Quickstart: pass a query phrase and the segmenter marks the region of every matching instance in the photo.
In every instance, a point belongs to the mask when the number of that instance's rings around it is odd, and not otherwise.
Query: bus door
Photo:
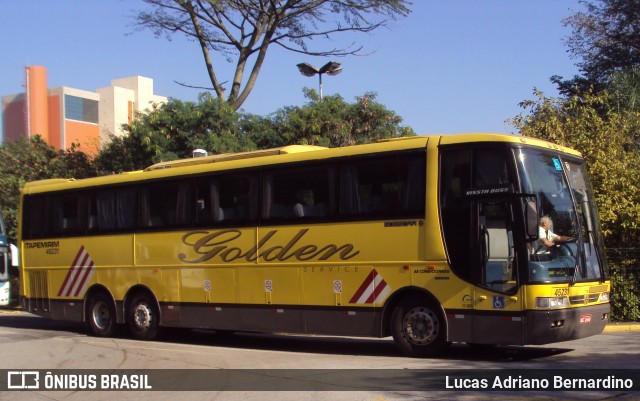
[[[488,145],[475,147],[459,146],[442,149],[440,161],[440,203],[443,232],[449,261],[455,274],[469,284],[468,291],[464,296],[460,312],[466,319],[451,320],[449,324],[463,324],[449,336],[452,341],[483,343],[520,343],[522,322],[520,315],[522,300],[518,295],[517,255],[513,238],[518,238],[514,210],[518,210],[520,200],[512,196],[515,179],[509,150],[504,147]]]
[[[508,199],[488,199],[474,200],[472,209],[475,213],[472,219],[474,223],[476,236],[472,240],[472,250],[476,267],[471,275],[474,284],[473,295],[473,343],[519,344],[522,338],[523,322],[521,313],[523,301],[519,293],[516,247],[514,241],[514,223],[513,203]]]

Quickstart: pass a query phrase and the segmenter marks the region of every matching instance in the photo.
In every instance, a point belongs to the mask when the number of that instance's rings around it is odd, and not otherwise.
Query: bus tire
[[[445,338],[445,322],[440,311],[436,307],[433,303],[422,297],[411,297],[400,302],[395,308],[391,320],[391,328],[393,337],[396,345],[405,355],[413,357],[427,357],[434,356],[442,352],[448,345]]]
[[[117,330],[116,312],[114,302],[108,295],[103,292],[97,292],[89,296],[86,311],[85,322],[90,334],[100,337],[111,337],[115,335]]]
[[[131,335],[138,340],[152,340],[158,337],[160,332],[159,315],[159,311],[155,299],[151,296],[144,292],[139,292],[134,294],[127,311],[127,322]]]

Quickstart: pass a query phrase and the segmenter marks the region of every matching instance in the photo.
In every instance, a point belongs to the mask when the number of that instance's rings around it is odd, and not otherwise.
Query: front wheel
[[[160,331],[159,318],[159,313],[157,305],[154,298],[144,293],[139,293],[134,295],[133,299],[129,306],[127,314],[127,321],[132,336],[137,339],[142,340],[151,340],[156,339]]]
[[[399,349],[405,354],[412,357],[426,357],[436,355],[441,352],[446,348],[447,344],[445,337],[445,323],[441,312],[435,307],[433,303],[423,298],[417,297],[404,300],[397,305],[393,313],[391,321],[391,327],[394,340]]]

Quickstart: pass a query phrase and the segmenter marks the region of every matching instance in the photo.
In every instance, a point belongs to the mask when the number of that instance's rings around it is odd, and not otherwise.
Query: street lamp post
[[[319,77],[319,89],[320,99],[324,98],[323,97],[322,86],[322,75],[326,73],[333,76],[338,74],[342,71],[342,67],[340,63],[331,61],[326,64],[319,69],[316,67],[307,63],[296,64],[301,74],[308,77],[311,77],[317,74]]]

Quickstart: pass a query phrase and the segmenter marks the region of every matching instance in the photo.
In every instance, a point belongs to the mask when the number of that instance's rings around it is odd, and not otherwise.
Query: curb
[[[628,332],[640,332],[640,323],[610,323],[605,327],[604,332],[605,333]]]

